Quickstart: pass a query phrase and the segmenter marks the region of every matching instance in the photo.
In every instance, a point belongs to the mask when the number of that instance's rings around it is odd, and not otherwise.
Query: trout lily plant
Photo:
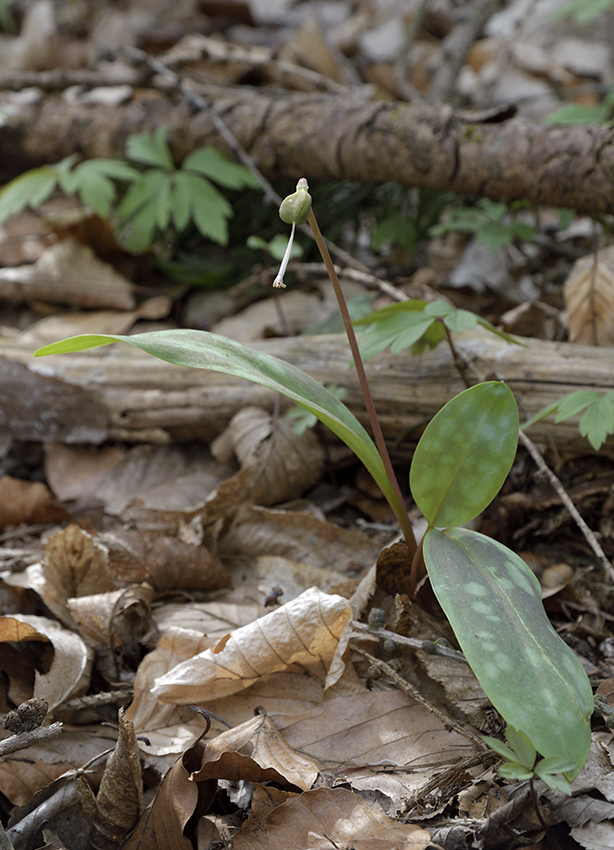
[[[508,724],[508,747],[495,739],[486,740],[505,761],[503,776],[529,778],[535,775],[563,793],[570,793],[570,783],[586,762],[591,740],[589,721],[594,708],[591,686],[578,658],[553,629],[543,608],[539,583],[524,561],[509,548],[465,526],[489,505],[505,481],[515,457],[519,426],[517,405],[509,388],[502,382],[492,381],[475,385],[456,396],[430,422],[418,444],[411,467],[410,486],[414,500],[429,524],[425,536],[418,547],[375,411],[360,351],[337,276],[312,210],[307,180],[301,179],[294,194],[282,201],[280,217],[292,226],[290,242],[274,285],[282,288],[296,226],[309,222],[337,295],[374,436],[374,441],[341,399],[295,366],[229,339],[206,332],[186,329],[158,331],[133,335],[82,335],[48,345],[35,352],[38,356],[78,351],[121,341],[173,364],[217,371],[247,379],[288,397],[330,428],[356,454],[378,484],[397,517],[417,574],[422,558],[434,593],[451,625],[463,653],[492,704]]]

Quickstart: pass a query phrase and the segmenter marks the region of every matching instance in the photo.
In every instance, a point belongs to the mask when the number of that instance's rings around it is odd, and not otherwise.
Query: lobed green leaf
[[[166,139],[166,128],[160,127],[152,134],[147,132],[129,135],[126,145],[126,152],[129,159],[150,166],[165,170],[174,170],[174,163]]]
[[[217,183],[227,188],[236,189],[247,187],[257,188],[260,184],[253,174],[242,165],[229,160],[217,149],[206,147],[192,152],[184,160],[181,167],[182,171],[195,171],[213,180]]]

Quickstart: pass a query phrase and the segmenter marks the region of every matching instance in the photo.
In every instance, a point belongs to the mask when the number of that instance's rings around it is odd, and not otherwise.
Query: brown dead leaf
[[[141,654],[141,641],[150,628],[151,604],[154,594],[153,588],[147,582],[127,588],[106,593],[69,600],[68,607],[84,640],[93,647],[109,647],[131,667],[135,666]]]
[[[101,539],[109,551],[109,570],[119,584],[147,581],[159,592],[181,589],[209,591],[217,590],[230,586],[230,578],[220,561],[202,546],[194,546],[173,538],[143,531],[120,530],[102,535]]]
[[[95,802],[93,794],[84,776],[72,772],[59,778],[35,794],[27,804],[12,813],[7,834],[13,847],[41,847],[42,829],[47,826],[56,833],[65,846],[79,850],[89,850],[89,828],[95,813]]]
[[[139,318],[162,319],[168,315],[172,302],[168,296],[157,296],[142,303],[134,310],[123,311],[103,310],[90,311],[86,313],[69,313],[47,316],[32,325],[20,334],[17,341],[22,345],[34,349],[68,336],[93,333],[123,334],[130,330]]]
[[[17,752],[13,757],[0,761],[0,788],[13,804],[21,805],[29,801],[33,794],[67,771],[79,769],[86,762],[96,757],[114,745],[117,737],[115,730],[102,726],[97,728],[71,729],[65,725],[59,738],[40,741],[29,745],[27,752],[27,761],[23,757],[23,752]],[[92,769],[91,777],[96,778],[97,768],[102,762],[98,761]]]
[[[328,850],[332,847],[356,850],[422,850],[431,844],[429,832],[414,825],[402,824],[389,818],[378,809],[364,801],[357,795],[343,789],[322,789],[305,792],[288,800],[268,814],[264,825],[255,830],[251,817],[233,841],[234,850],[302,850]]]
[[[174,628],[163,633],[155,649],[144,657],[137,671],[134,686],[134,700],[126,712],[126,718],[133,721],[137,733],[147,738],[149,742],[142,747],[149,763],[154,764],[163,774],[168,768],[169,755],[173,760],[194,742],[203,733],[203,720],[192,711],[172,705],[160,703],[151,692],[155,680],[183,661],[206,649],[213,642],[200,632]]]
[[[0,269],[0,299],[18,303],[36,301],[86,308],[105,308],[117,310],[133,310],[136,305],[131,283],[121,275],[109,264],[98,259],[91,249],[73,238],[69,237],[47,249],[34,265],[29,265]]]
[[[293,664],[299,664],[328,688],[340,679],[344,672],[345,664],[342,657],[347,647],[351,631],[351,609],[347,601],[338,596],[330,596],[313,587],[294,600],[256,621],[227,635],[214,647],[179,665],[156,681],[152,694],[162,701],[184,704],[218,699],[249,687],[266,674],[281,670]]]
[[[143,788],[140,761],[140,753],[132,722],[125,719],[123,709],[119,709],[119,735],[115,749],[108,759],[96,799],[97,811],[90,833],[90,840],[95,850],[114,850],[131,829],[135,826],[141,814],[143,798]]]
[[[45,473],[46,479],[55,496],[62,502],[77,501],[88,506],[98,501],[97,491],[98,486],[104,475],[118,463],[125,456],[125,450],[116,446],[90,447],[67,446],[59,441],[45,445]]]
[[[31,615],[15,615],[0,619],[0,641],[10,641],[14,643],[37,641],[45,644],[50,643],[53,648],[53,657],[47,671],[42,674],[38,668],[35,672],[33,692],[27,695],[26,699],[33,697],[47,701],[50,712],[61,703],[86,691],[89,682],[92,660],[92,654],[80,636],[61,627],[56,621],[43,617]],[[13,693],[9,689],[9,694],[14,701]],[[17,704],[26,701],[19,698]],[[7,671],[10,679],[12,671]]]
[[[43,562],[43,584],[37,585],[36,589],[52,612],[66,625],[74,627],[74,623],[67,604],[67,599],[107,592],[117,588],[108,571],[108,550],[93,536],[74,524],[53,535],[46,546]]]
[[[269,718],[262,713],[239,726],[228,730],[207,743],[203,756],[201,769],[193,776],[195,780],[210,778],[261,782],[270,781],[283,784],[287,782],[305,791],[311,788],[319,772],[319,767],[313,760],[301,755],[288,745],[284,738]],[[240,750],[246,750],[248,754],[242,754]]]
[[[217,780],[193,781],[193,774],[199,767],[202,755],[203,745],[199,743],[185,752],[182,758],[176,761],[172,768],[166,774],[156,796],[151,804],[142,815],[134,831],[122,846],[122,850],[159,850],[164,847],[170,850],[193,850],[193,843],[185,833],[186,828],[196,812],[202,816],[209,810],[217,789]]]
[[[610,247],[576,261],[565,283],[563,292],[568,315],[570,339],[571,343],[599,346],[614,345],[614,247]]]
[[[340,570],[349,562],[364,567],[370,567],[375,563],[382,545],[364,532],[346,529],[310,514],[256,506],[246,506],[240,510],[219,542],[219,555],[252,557],[279,555],[292,561],[326,569],[334,568]]]
[[[32,524],[66,520],[69,516],[63,507],[59,506],[44,483],[23,481],[4,474],[0,479],[0,529],[9,526],[18,526],[25,523]]]
[[[290,745],[302,753],[331,766],[342,765],[344,769],[380,765],[412,765],[412,782],[417,786],[426,780],[417,774],[420,770],[432,777],[434,761],[440,763],[442,767],[460,757],[475,755],[475,746],[457,733],[446,730],[440,720],[423,705],[415,702],[403,692],[394,690],[357,693],[326,700],[319,705],[310,707],[306,712],[292,716],[272,716],[274,721]],[[376,781],[383,785],[384,777],[380,774]]]
[[[234,508],[244,501],[266,506],[276,504],[299,496],[319,479],[324,457],[323,450],[315,434],[309,430],[299,436],[294,432],[291,422],[285,417],[275,417],[260,408],[250,407],[243,409],[233,417],[227,429],[212,445],[212,452],[221,462],[228,459],[229,443],[241,465],[241,471],[227,481],[222,482],[207,504],[204,517],[208,521],[222,513],[219,504]]]
[[[123,519],[146,516],[148,512],[193,512],[199,509],[221,481],[234,473],[236,468],[221,464],[214,460],[205,447],[182,448],[178,446],[137,446],[127,451],[125,458],[105,475],[99,485],[97,494],[104,504],[107,512],[113,515],[121,515]]]

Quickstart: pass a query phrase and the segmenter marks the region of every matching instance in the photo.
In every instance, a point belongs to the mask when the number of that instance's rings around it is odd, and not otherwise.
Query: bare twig
[[[449,658],[467,664],[465,656],[461,652],[443,644],[438,643],[434,641],[424,640],[402,636],[385,628],[376,628],[363,623],[355,622],[353,637],[361,638],[370,635],[392,641],[397,644],[424,651],[430,654]]]
[[[446,715],[428,700],[412,685],[405,679],[390,665],[360,648],[354,646],[353,650],[369,660],[371,664],[377,667],[404,692],[423,705],[437,717],[447,730],[452,730],[470,740],[484,750],[486,745],[479,735]]]
[[[546,463],[538,448],[521,429],[519,433],[519,440],[529,452],[537,466],[546,476],[564,505],[584,536],[589,546],[608,574],[610,578],[614,583],[614,568],[601,547],[594,533],[589,527],[580,514],[559,479]]]
[[[28,747],[40,741],[57,738],[61,735],[63,724],[57,721],[49,726],[42,726],[27,732],[13,735],[0,741],[0,759],[12,753]]]

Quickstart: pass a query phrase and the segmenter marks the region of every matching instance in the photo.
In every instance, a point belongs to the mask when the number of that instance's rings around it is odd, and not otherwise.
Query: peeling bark
[[[581,212],[608,213],[614,209],[614,128],[607,126],[544,126],[516,117],[491,122],[487,114],[454,112],[449,106],[364,100],[351,94],[346,97],[292,93],[272,94],[254,90],[218,88],[203,89],[203,95],[268,178],[305,176],[311,180],[351,180],[376,183],[394,181],[407,186],[418,186],[507,201],[525,199],[536,203],[573,208]],[[1,177],[4,181],[37,164],[55,162],[75,152],[87,157],[123,155],[126,138],[132,133],[153,130],[163,124],[168,127],[170,144],[178,160],[202,145],[225,147],[208,113],[196,113],[177,95],[136,89],[131,101],[117,107],[94,105],[55,94],[43,96],[38,104],[17,106],[8,123],[0,129]]]

